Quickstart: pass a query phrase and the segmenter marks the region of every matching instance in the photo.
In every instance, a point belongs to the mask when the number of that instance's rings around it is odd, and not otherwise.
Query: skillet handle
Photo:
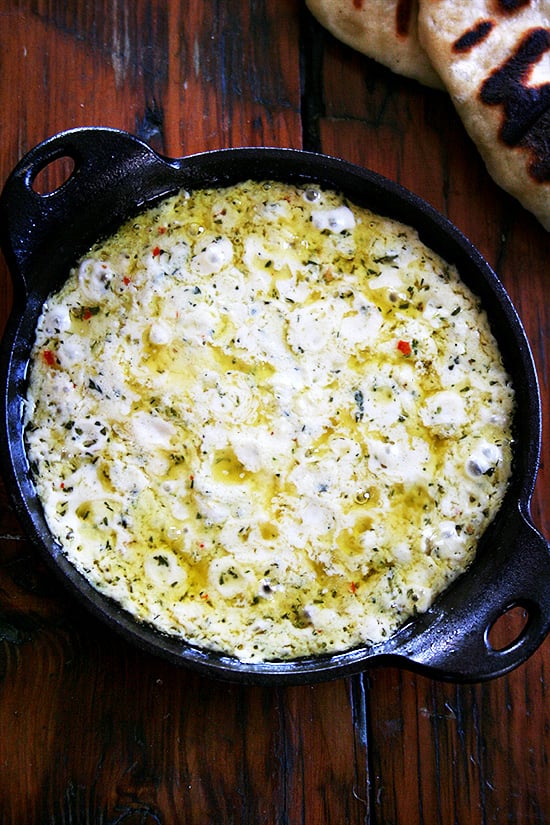
[[[38,286],[40,260],[55,258],[61,266],[74,263],[64,249],[70,249],[72,259],[76,248],[81,255],[101,236],[120,223],[132,208],[137,208],[146,201],[142,195],[154,170],[173,168],[168,161],[160,158],[149,146],[130,134],[119,130],[99,127],[73,129],[56,135],[39,144],[23,157],[9,177],[0,198],[0,240],[17,287],[20,280],[25,293],[33,286]],[[33,185],[38,175],[49,165],[63,158],[71,159],[74,167],[68,179],[52,192],[40,194]]]
[[[502,675],[523,663],[542,643],[550,630],[550,545],[534,526],[528,513],[520,506],[511,509],[499,524],[498,533],[492,537],[491,545],[476,563],[476,576],[473,569],[455,583],[450,601],[441,612],[434,611],[425,615],[426,628],[417,639],[405,643],[397,653],[405,655],[407,666],[420,670],[435,678],[465,682],[482,681]],[[526,611],[526,621],[518,636],[502,649],[495,649],[490,642],[490,631],[501,616],[516,607]]]

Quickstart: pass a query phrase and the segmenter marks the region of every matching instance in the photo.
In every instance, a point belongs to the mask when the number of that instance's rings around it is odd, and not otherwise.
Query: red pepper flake
[[[123,279],[123,281],[124,285],[128,286],[131,282],[131,279],[127,276],[126,275]]]
[[[161,225],[158,229],[158,234],[163,234],[167,231],[166,227],[162,226]]]
[[[209,597],[208,593],[204,592],[201,592],[200,594],[200,598],[204,600],[208,600],[209,598]]]
[[[411,355],[412,351],[411,344],[407,341],[399,340],[397,344],[398,349],[403,355],[407,356]]]
[[[60,484],[60,488],[63,489],[65,488],[65,486],[64,482],[61,482]]]
[[[43,353],[43,358],[45,362],[48,366],[54,366],[56,362],[55,354],[50,350],[44,350]]]
[[[152,251],[153,258],[154,257],[156,257],[160,255],[161,251],[160,247],[157,244]]]
[[[358,588],[357,584],[356,583],[352,581],[349,586],[349,589],[352,594],[355,594]]]
[[[93,316],[98,314],[100,310],[98,306],[93,306],[83,307],[85,306],[76,308],[73,312],[74,316],[80,320],[88,320]]]

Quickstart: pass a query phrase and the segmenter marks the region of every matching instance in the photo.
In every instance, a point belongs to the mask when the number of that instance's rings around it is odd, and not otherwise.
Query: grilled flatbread
[[[442,89],[442,84],[418,40],[417,31],[418,0],[306,0],[306,4],[311,12],[324,27],[339,40],[400,74],[413,78],[428,86]]]
[[[420,40],[443,81],[468,132],[475,142],[494,180],[533,213],[546,229],[550,231],[550,0],[474,0],[464,3],[453,0],[420,0],[418,27]]]

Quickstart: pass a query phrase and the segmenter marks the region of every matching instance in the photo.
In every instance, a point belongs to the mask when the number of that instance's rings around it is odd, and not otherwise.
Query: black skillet
[[[476,681],[498,676],[521,664],[537,649],[550,629],[550,547],[530,521],[529,506],[538,466],[541,435],[539,385],[525,333],[507,294],[491,268],[459,231],[427,204],[388,179],[335,158],[291,149],[252,148],[226,149],[178,159],[162,158],[137,138],[114,129],[82,128],[58,134],[32,149],[11,173],[0,199],[0,240],[13,277],[15,302],[4,337],[1,355],[2,433],[1,449],[6,481],[22,526],[77,597],[92,611],[122,635],[145,650],[205,674],[249,684],[290,684],[309,683],[349,675],[375,664],[402,665],[444,680]],[[513,478],[501,509],[481,540],[474,564],[424,614],[411,621],[384,643],[332,655],[253,665],[189,645],[138,622],[109,599],[99,594],[69,563],[50,534],[36,494],[25,453],[22,414],[28,360],[38,316],[47,294],[59,287],[78,258],[97,240],[111,233],[124,219],[180,188],[220,187],[248,178],[301,183],[312,181],[342,191],[350,200],[416,227],[425,243],[457,266],[463,279],[481,299],[516,389]],[[517,638],[502,650],[492,648],[488,633],[501,615],[515,606],[527,613],[527,622]],[[69,158],[75,166],[69,178],[57,190],[40,195],[33,184],[41,171],[60,158]]]

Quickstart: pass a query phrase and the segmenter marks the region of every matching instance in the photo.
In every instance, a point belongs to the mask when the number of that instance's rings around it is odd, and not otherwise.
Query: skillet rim
[[[14,383],[24,381],[20,334],[22,320],[30,308],[37,309],[31,274],[36,263],[21,258],[20,237],[13,238],[13,228],[2,226],[0,239],[14,278],[16,301],[2,341],[2,425],[7,436],[1,458],[14,485],[10,491],[19,516],[53,567],[95,614],[115,626],[120,633],[144,649],[204,673],[230,680],[257,684],[308,683],[354,674],[372,665],[392,662],[423,671],[438,678],[472,682],[499,675],[524,661],[548,633],[550,605],[537,605],[537,595],[523,601],[535,615],[523,637],[500,658],[493,659],[489,670],[439,664],[437,656],[419,655],[414,646],[414,628],[426,625],[419,635],[427,632],[432,650],[442,641],[434,637],[433,627],[446,624],[438,606],[471,571],[471,567],[439,597],[427,613],[402,627],[386,642],[375,646],[319,657],[255,666],[225,656],[183,645],[179,653],[174,645],[164,646],[165,636],[138,622],[93,588],[81,577],[54,545],[48,532],[37,528],[37,517],[21,484],[21,470],[13,454],[14,443],[23,437],[13,417],[13,361],[20,368]],[[550,552],[544,538],[537,533],[530,520],[529,505],[537,473],[541,444],[540,398],[535,368],[527,338],[513,304],[495,273],[469,240],[445,216],[398,184],[370,170],[325,154],[275,147],[242,147],[212,150],[178,158],[166,158],[154,152],[148,145],[121,130],[87,127],[62,132],[37,146],[21,160],[6,184],[0,200],[0,225],[13,201],[12,182],[22,183],[27,196],[39,158],[54,154],[84,138],[129,142],[132,172],[139,171],[141,165],[161,174],[163,184],[172,179],[172,191],[181,188],[181,180],[197,174],[197,163],[202,173],[223,164],[223,181],[217,180],[218,187],[243,178],[235,177],[234,164],[245,164],[248,170],[264,168],[266,160],[278,164],[294,164],[291,175],[303,182],[313,179],[342,190],[336,179],[360,182],[392,202],[392,211],[398,201],[401,209],[422,218],[422,236],[440,233],[482,277],[485,309],[488,294],[502,315],[498,323],[511,332],[525,374],[528,418],[523,442],[521,472],[514,471],[514,482],[494,522],[505,521],[500,512],[507,508],[507,524],[530,549],[533,561]],[[54,201],[68,191],[72,179],[53,193]],[[107,169],[106,182],[111,186],[122,177]],[[159,191],[141,201],[142,209],[160,198]],[[54,219],[59,219],[59,206],[54,205]],[[123,171],[129,163],[124,156]],[[479,649],[473,658],[479,662]],[[22,240],[29,242],[28,233]]]

